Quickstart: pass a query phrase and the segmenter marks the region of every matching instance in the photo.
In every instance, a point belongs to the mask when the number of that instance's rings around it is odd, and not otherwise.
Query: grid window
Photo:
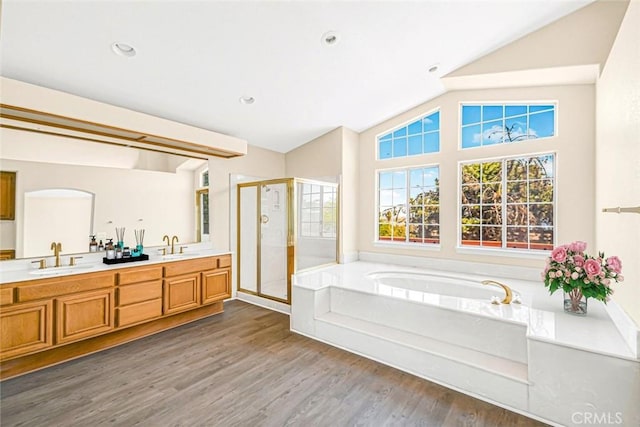
[[[337,192],[335,187],[304,183],[302,184],[300,214],[300,236],[305,237],[336,238],[337,211]]]
[[[438,111],[415,121],[405,126],[378,137],[378,157],[380,160],[400,157],[439,152],[440,142],[440,113]]]
[[[472,246],[534,250],[553,250],[555,226],[554,222],[555,202],[555,154],[545,154],[533,156],[498,159],[489,161],[461,164],[460,173],[461,182],[460,239],[460,246]]]
[[[530,139],[551,137],[555,135],[555,118],[556,104],[484,104],[478,105],[464,104],[461,111],[461,147],[464,149],[497,144],[517,142]]]
[[[434,166],[384,171],[378,173],[378,241],[384,241],[411,243],[439,244],[439,166]]]

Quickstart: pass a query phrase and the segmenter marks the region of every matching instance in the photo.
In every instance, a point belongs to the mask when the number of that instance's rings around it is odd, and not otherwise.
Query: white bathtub
[[[626,345],[600,303],[590,303],[588,318],[579,318],[562,313],[561,295],[549,296],[542,283],[467,274],[460,272],[450,273],[363,262],[353,262],[294,275],[292,289],[291,330],[364,356],[507,408],[553,424],[573,425],[571,415],[576,412],[622,412],[627,425],[640,425],[640,366],[638,356]],[[484,279],[494,279],[508,284],[522,296],[522,304],[491,304],[492,296],[504,297],[504,289],[480,284]],[[599,373],[592,377],[590,367],[596,365]],[[578,384],[562,379],[582,378]]]
[[[418,300],[425,294],[437,296],[442,296],[481,300],[490,302],[493,296],[499,296],[502,301],[505,293],[502,289],[484,285],[479,282],[450,274],[439,274],[435,272],[427,273],[418,273],[402,271],[381,271],[367,274],[367,278],[373,280],[376,286],[375,290],[378,294],[401,297]]]

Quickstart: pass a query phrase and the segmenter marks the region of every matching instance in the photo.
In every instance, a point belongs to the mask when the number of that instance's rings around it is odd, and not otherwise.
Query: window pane
[[[396,206],[405,205],[407,202],[407,194],[406,189],[394,189],[393,194],[393,205]]]
[[[474,106],[462,105],[462,125],[472,124],[475,123],[479,123],[481,119],[481,106]]]
[[[528,229],[525,227],[507,227],[507,239],[506,246],[509,248],[528,249]]]
[[[380,189],[391,189],[393,185],[392,179],[393,175],[391,172],[380,172],[379,175],[379,185]]]
[[[392,157],[392,143],[389,139],[389,141],[380,141],[379,146],[379,158],[382,159],[387,159]]]
[[[421,207],[414,207],[410,208],[410,213],[409,222],[412,223],[417,223],[422,224],[423,222],[423,208]]]
[[[549,226],[553,225],[553,204],[535,204],[530,206],[530,225]]]
[[[391,236],[391,225],[387,223],[380,223],[379,226],[378,234],[379,240],[390,240]]]
[[[439,117],[440,113],[436,112],[424,118],[423,121],[424,132],[434,131],[439,130]]]
[[[480,206],[462,206],[462,224],[475,225],[480,224]]]
[[[536,179],[553,178],[553,156],[549,155],[550,156],[531,157],[533,158],[528,159],[528,175],[530,179]]]
[[[393,188],[405,188],[406,184],[406,171],[402,170],[404,171],[394,171],[393,174]]]
[[[553,181],[549,180],[541,180],[539,181],[531,181],[529,184],[529,202],[553,202]]]
[[[527,185],[526,181],[520,181],[516,182],[507,182],[507,203],[527,203]]]
[[[482,204],[497,204],[502,202],[501,194],[501,188],[502,184],[498,183],[491,184],[482,184],[481,201]]]
[[[391,206],[392,204],[392,200],[393,190],[380,190],[379,195],[379,202],[380,206]]]
[[[476,246],[480,245],[480,226],[475,226],[463,225],[461,228],[462,232],[461,245],[469,245]]]
[[[531,113],[548,110],[553,109],[554,109],[554,105],[531,105],[529,108],[529,112]]]
[[[482,183],[491,182],[500,182],[502,179],[502,162],[487,162],[482,164]]]
[[[484,123],[482,129],[482,145],[488,145],[500,143],[502,142],[504,133],[503,123],[502,120],[498,120]]]
[[[526,204],[511,204],[507,206],[507,225],[528,225],[529,211]]]
[[[488,206],[482,206],[481,211],[482,209],[482,223],[483,225],[487,224],[492,225],[502,225],[502,215],[501,213],[502,207],[498,205],[490,205]]]
[[[471,184],[469,185],[462,185],[461,198],[461,204],[480,204],[480,184]]]
[[[438,224],[440,223],[439,218],[439,207],[437,206],[426,206],[424,210],[424,224]]]
[[[421,134],[422,132],[422,122],[423,121],[419,120],[418,121],[411,123],[408,127],[408,134],[410,135]]]
[[[503,119],[503,105],[496,106],[486,105],[482,107],[482,114],[483,112],[482,121],[485,122],[497,119]]]
[[[422,225],[410,225],[409,228],[409,240],[412,242],[417,242],[421,243],[422,241],[423,229]]]
[[[529,232],[530,237],[531,249],[544,250],[553,250],[553,240],[554,232],[553,228],[539,227],[531,227]]]
[[[439,177],[439,168],[437,167],[430,167],[432,168],[427,168],[423,169],[423,174],[424,172],[423,178],[424,186],[427,186],[432,187],[438,185]]]
[[[529,115],[529,135],[535,137],[539,138],[553,136],[554,134],[554,110],[549,110],[551,111]]]
[[[380,137],[379,140],[381,141],[386,140],[390,140],[392,139],[392,135],[393,134],[389,133],[385,135]]]
[[[422,154],[423,152],[423,146],[422,135],[414,135],[409,137],[408,142],[409,145],[408,152],[409,155],[413,155]]]
[[[428,243],[435,244],[439,243],[440,239],[439,238],[439,226],[433,226],[429,225],[424,227],[424,243]]]
[[[527,169],[527,164],[525,159],[511,159],[506,162],[507,164],[507,180],[522,180],[526,179]]]
[[[425,187],[422,198],[424,206],[425,205],[435,205],[439,204],[439,192],[437,187]]]
[[[503,246],[502,245],[502,227],[486,227],[482,226],[482,241],[481,246],[499,247]]]
[[[480,170],[481,166],[478,162],[474,164],[466,164],[462,166],[462,183],[475,183],[480,182]]]
[[[420,186],[420,188],[423,184],[423,170],[421,169],[412,169],[410,172],[410,186],[413,187]]]
[[[398,138],[393,140],[393,157],[402,157],[407,155],[407,138],[405,137],[401,137],[403,138]]]
[[[519,115],[525,115],[527,112],[527,106],[525,105],[507,105],[505,108],[505,117],[511,117]]]
[[[433,133],[428,133],[424,135],[424,153],[428,153],[439,152],[439,132],[431,132]]]
[[[393,137],[395,138],[402,137],[407,135],[407,129],[408,128],[404,127],[393,132]]]
[[[528,138],[527,133],[527,118],[528,117],[524,116],[519,117],[509,118],[505,120],[504,142],[515,142],[526,139]]]
[[[466,148],[477,147],[481,145],[481,125],[472,125],[474,126],[462,127],[462,148]]]

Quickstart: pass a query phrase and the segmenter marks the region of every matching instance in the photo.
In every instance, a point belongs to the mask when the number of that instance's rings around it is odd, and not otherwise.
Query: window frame
[[[459,101],[457,113],[458,117],[457,134],[457,143],[458,151],[468,151],[476,149],[484,149],[495,146],[499,147],[531,141],[547,141],[559,136],[559,124],[558,115],[559,117],[560,103],[556,98],[555,100],[514,100],[480,101]],[[526,138],[520,141],[516,141],[507,143],[503,142],[492,144],[469,147],[463,147],[462,135],[463,131],[463,106],[478,106],[482,108],[484,106],[503,106],[503,108],[507,106],[521,106],[523,105],[528,106],[545,105],[554,105],[554,135],[538,138]],[[527,111],[527,121],[531,114]],[[481,120],[479,124],[485,123]],[[502,119],[505,119],[504,114]]]
[[[501,246],[497,247],[468,245],[462,245],[462,169],[463,165],[479,163],[495,162],[499,161],[503,163],[511,159],[538,157],[550,155],[554,156],[553,175],[553,198],[552,202],[553,206],[553,240],[550,245],[556,248],[558,236],[558,154],[557,150],[544,151],[531,153],[524,153],[473,159],[459,160],[457,163],[457,197],[456,252],[474,254],[483,254],[498,253],[502,256],[525,257],[539,258],[548,256],[551,250],[539,249],[532,249],[510,248],[506,246],[507,233],[506,232],[508,224],[504,220],[500,226],[502,230],[502,236]],[[500,204],[503,214],[503,219],[506,212],[507,200],[505,196],[507,177],[503,167],[502,176],[500,181],[503,196]],[[530,235],[526,243],[530,244]],[[529,206],[529,200],[526,205]]]
[[[405,208],[407,209],[405,221],[408,221],[410,207],[408,202],[410,198],[410,171],[417,169],[437,168],[438,172],[438,180],[440,181],[440,173],[441,165],[438,163],[430,163],[426,164],[412,165],[384,168],[375,169],[375,180],[374,233],[374,240],[373,244],[377,246],[402,247],[420,249],[440,250],[441,240],[442,240],[441,231],[441,222],[440,218],[441,210],[441,202],[440,183],[437,187],[438,191],[438,204],[432,206],[437,206],[438,210],[439,220],[437,224],[432,224],[438,226],[438,243],[412,242],[409,235],[409,222],[406,222],[405,238],[401,241],[389,240],[381,240],[379,233],[380,224],[379,220],[380,216],[380,174],[385,172],[406,171],[406,189],[407,195]],[[423,221],[422,225],[425,225]]]
[[[441,128],[442,118],[442,111],[440,106],[439,106],[424,113],[420,114],[393,127],[385,130],[375,135],[375,161],[390,161],[396,159],[414,158],[420,156],[438,154],[442,152]],[[404,156],[392,156],[384,159],[380,157],[380,138],[387,134],[392,134],[418,120],[422,120],[436,113],[440,113],[439,119],[438,130],[427,132],[428,133],[438,133],[438,151],[430,152],[425,153],[425,152],[414,154],[409,154],[408,145],[407,141],[407,154]],[[423,136],[425,133],[424,131],[419,135]],[[424,148],[424,138],[423,140],[423,150]]]

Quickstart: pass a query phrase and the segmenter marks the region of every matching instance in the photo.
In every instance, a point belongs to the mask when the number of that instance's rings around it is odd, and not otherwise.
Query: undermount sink
[[[195,256],[199,255],[199,253],[189,252],[184,252],[186,253],[169,254],[161,256],[163,260],[170,260],[179,259],[187,257]]]
[[[48,267],[44,269],[38,269],[29,271],[29,274],[36,275],[49,275],[66,274],[75,271],[80,270],[84,270],[92,268],[93,266],[89,264],[81,264],[79,265],[72,266],[52,267]]]

